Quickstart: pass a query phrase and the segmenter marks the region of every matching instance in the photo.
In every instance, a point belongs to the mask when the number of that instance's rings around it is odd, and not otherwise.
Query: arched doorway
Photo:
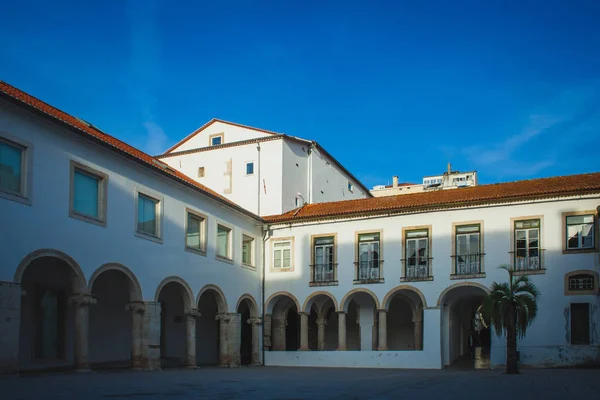
[[[72,259],[63,253],[55,250],[40,250],[29,255],[21,263],[15,276],[15,281],[21,284],[25,295],[21,300],[21,319],[19,349],[19,369],[56,368],[73,366],[76,362],[74,349],[75,343],[75,312],[69,301],[70,297],[76,294],[85,293],[86,289],[85,280],[80,268]],[[87,368],[87,364],[82,367]]]
[[[444,366],[452,366],[458,368],[489,368],[489,354],[491,342],[490,328],[479,324],[479,312],[488,290],[484,285],[465,283],[449,287],[441,295],[438,303],[442,309],[442,354]]]
[[[337,307],[337,302],[334,296],[326,292],[315,292],[307,298],[303,306],[303,311],[309,314],[308,322],[309,324],[308,329],[309,349],[313,351],[331,351],[336,350],[338,338],[338,320],[336,311]]]
[[[388,350],[422,350],[423,326],[423,320],[422,316],[424,305],[424,295],[417,289],[407,285],[403,285],[391,290],[385,297],[383,303],[383,307],[387,311],[386,320],[386,346]]]
[[[206,366],[213,365],[219,365],[220,361],[221,341],[226,332],[221,332],[220,323],[217,319],[218,313],[227,313],[227,307],[224,294],[217,286],[212,285],[208,285],[200,290],[197,300],[197,305],[200,315],[197,319],[196,330],[196,358],[198,365],[202,365]]]
[[[242,365],[256,364],[260,363],[258,351],[258,343],[254,343],[254,341],[258,341],[258,332],[253,332],[259,328],[255,325],[258,323],[258,308],[254,299],[249,295],[243,295],[238,302],[237,309],[237,313],[240,314],[241,321],[240,334],[240,361]]]
[[[127,305],[133,301],[141,301],[142,297],[140,285],[130,270],[120,264],[109,264],[99,268],[90,279],[90,292],[96,299],[96,305],[90,309],[89,333],[90,337],[90,363],[97,368],[108,368],[127,367],[133,364],[132,356],[133,334],[133,314],[127,310]]]
[[[300,346],[300,317],[299,313],[300,307],[296,298],[288,293],[278,293],[271,296],[266,303],[267,305],[266,310],[271,319],[271,345],[270,349],[274,351],[296,351]]]
[[[190,309],[193,302],[193,296],[188,284],[180,278],[174,277],[164,279],[157,290],[156,300],[161,306],[161,331],[160,340],[161,366],[166,368],[171,367],[179,367],[185,365],[187,336],[186,325],[186,310]]]
[[[379,307],[379,302],[375,294],[369,290],[361,288],[352,291],[347,294],[342,301],[340,306],[342,310],[346,312],[346,349],[350,350],[371,351],[377,348],[377,319],[376,314]]]

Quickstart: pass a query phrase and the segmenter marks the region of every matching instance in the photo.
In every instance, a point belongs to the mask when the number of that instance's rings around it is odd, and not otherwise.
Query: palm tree
[[[540,293],[527,275],[514,276],[514,269],[508,265],[502,265],[498,268],[508,271],[509,277],[509,282],[498,283],[494,282],[491,287],[491,291],[487,296],[484,302],[483,309],[484,318],[493,324],[499,338],[504,331],[506,334],[506,374],[518,374],[517,341],[517,334],[521,339],[526,335],[526,331],[536,317],[538,309],[537,302]]]

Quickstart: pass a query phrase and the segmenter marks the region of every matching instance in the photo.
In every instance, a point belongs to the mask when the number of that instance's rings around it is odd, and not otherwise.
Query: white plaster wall
[[[211,150],[163,158],[161,160],[173,168],[185,174],[244,208],[256,214],[267,215],[279,214],[283,212],[281,201],[282,197],[282,154],[283,140],[274,140],[260,143],[260,162],[256,143]],[[226,173],[226,164],[230,159],[232,163],[231,193],[225,191],[230,185],[229,177]],[[246,175],[246,162],[254,162],[254,175]],[[205,167],[205,177],[198,178],[198,167]],[[260,213],[258,209],[258,197],[260,193]],[[259,193],[259,174],[260,176],[260,191]]]
[[[345,173],[326,155],[314,147],[311,157],[312,161],[312,177],[311,202],[316,203],[356,199],[369,197],[369,193],[361,188],[356,181]],[[352,182],[354,186],[353,192],[348,191],[348,181]]]
[[[281,199],[283,213],[296,208],[295,198],[299,192],[305,201],[309,202],[309,156],[308,154],[309,144],[303,144],[290,140],[284,140],[282,144],[283,158],[282,166],[283,170],[282,196]]]
[[[565,363],[577,357],[582,346],[571,346],[567,339],[568,324],[565,319],[564,312],[571,302],[589,302],[597,308],[599,300],[598,296],[564,296],[564,275],[571,271],[585,269],[600,272],[600,259],[598,253],[562,254],[562,212],[593,210],[600,204],[599,196],[583,196],[577,198],[531,202],[509,205],[440,211],[397,216],[374,217],[342,221],[326,221],[288,226],[272,226],[272,238],[291,237],[295,238],[293,270],[288,272],[271,272],[272,254],[267,254],[266,298],[278,291],[289,291],[302,304],[311,293],[318,291],[328,291],[340,302],[351,289],[364,288],[373,291],[380,302],[389,291],[400,285],[409,285],[420,290],[424,294],[428,307],[436,307],[442,291],[452,285],[467,282],[478,283],[489,287],[493,281],[503,282],[508,279],[507,273],[495,267],[510,262],[511,218],[542,215],[542,246],[544,253],[545,274],[529,276],[541,291],[538,317],[520,344],[522,361],[531,357],[531,363],[538,364],[547,359],[559,363],[559,350]],[[452,268],[451,248],[452,222],[483,220],[484,238],[484,261],[486,277],[482,279],[450,280]],[[433,238],[431,248],[433,281],[411,282],[401,283],[402,258],[401,227],[431,225]],[[354,285],[355,231],[382,230],[382,254],[385,282],[380,284]],[[337,233],[338,286],[310,287],[310,235]],[[498,364],[503,350],[498,347],[504,344],[492,334],[492,364]],[[592,319],[592,345],[600,345],[595,326],[600,322],[599,313],[595,313]],[[447,352],[449,327],[445,324],[443,338],[446,360],[451,356]],[[424,337],[424,348],[432,346],[441,347],[442,338],[438,338],[436,343],[427,342]],[[432,331],[425,321],[423,328],[425,333]],[[539,354],[553,354],[543,357]]]
[[[179,276],[189,284],[195,296],[205,284],[215,284],[224,291],[230,312],[234,312],[237,301],[243,293],[250,293],[260,304],[260,269],[250,270],[241,266],[241,240],[242,230],[256,238],[256,265],[261,266],[261,228],[260,223],[215,201],[98,146],[93,145],[70,132],[4,102],[0,106],[0,130],[34,144],[32,206],[0,198],[0,220],[6,229],[0,230],[0,254],[4,255],[0,269],[0,280],[12,282],[18,265],[24,257],[36,250],[44,248],[57,249],[69,255],[79,264],[87,281],[98,267],[109,262],[121,263],[130,269],[139,280],[145,300],[154,300],[158,284],[167,276]],[[69,217],[69,160],[75,160],[109,175],[107,227],[98,226]],[[146,189],[164,196],[163,242],[161,244],[134,236],[134,188]],[[206,257],[184,250],[184,228],[186,206],[208,215],[208,247]],[[216,221],[222,221],[233,226],[233,263],[223,262],[215,258]]]
[[[222,144],[246,140],[256,138],[260,138],[274,135],[272,134],[238,126],[216,121],[173,150],[172,152],[182,151],[210,146],[210,136],[213,135],[223,133],[224,136]]]

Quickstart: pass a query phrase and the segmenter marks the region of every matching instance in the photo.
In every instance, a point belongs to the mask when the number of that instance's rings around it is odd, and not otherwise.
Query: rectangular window
[[[358,273],[357,280],[378,280],[381,278],[380,269],[380,233],[367,233],[358,235]]]
[[[474,224],[472,225],[457,226],[455,229],[455,275],[462,275],[481,274],[481,253],[480,224]]]
[[[349,180],[348,183],[348,190],[351,192],[355,191],[354,190],[354,186]]]
[[[254,173],[254,164],[253,162],[249,162],[247,163],[246,164],[246,175],[253,175]]]
[[[222,258],[231,259],[231,229],[221,225],[217,225],[217,256]]]
[[[143,194],[138,193],[137,227],[137,232],[146,235],[157,237],[159,236],[158,217],[159,211],[158,209],[159,201]]]
[[[314,260],[313,273],[313,282],[329,282],[334,281],[334,236],[329,237],[322,237],[314,238],[313,245],[313,256]]]
[[[590,345],[590,326],[589,303],[572,303],[570,313],[571,319],[570,323],[571,329],[571,344],[578,345]]]
[[[243,234],[242,239],[242,264],[249,266],[254,266],[253,255],[254,239],[251,237]]]
[[[594,215],[573,215],[566,217],[566,246],[567,250],[592,249],[595,247],[594,234],[595,229],[594,222]]]
[[[212,146],[221,145],[223,142],[223,134],[216,134],[218,135],[214,135],[210,136],[209,141],[210,139],[210,145]]]
[[[104,226],[106,223],[106,197],[107,191],[108,175],[92,169],[75,161],[71,161],[71,171],[69,215],[74,218]]]
[[[188,211],[187,214],[186,241],[186,248],[197,252],[204,253],[206,248],[205,245],[205,218],[201,216],[195,214]]]
[[[25,176],[24,171],[25,149],[24,147],[12,142],[6,141],[0,138],[0,191],[15,195],[21,196],[25,196]]]
[[[278,241],[273,243],[273,269],[287,269],[291,268],[291,241]]]
[[[533,219],[531,220],[526,220],[516,221],[514,235],[515,233],[515,271],[523,271],[538,270],[541,268],[540,257],[540,219]]]
[[[205,176],[205,167],[199,167],[198,170],[198,178],[201,178]]]
[[[406,231],[405,249],[406,265],[405,277],[408,279],[424,279],[429,277],[429,244],[428,229]]]

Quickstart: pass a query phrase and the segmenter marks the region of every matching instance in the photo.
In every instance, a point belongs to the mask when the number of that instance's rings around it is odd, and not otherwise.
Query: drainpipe
[[[257,141],[257,150],[258,154],[257,159],[257,186],[258,190],[257,195],[257,213],[256,213],[259,217],[261,214],[261,161],[261,155],[260,150],[261,152],[260,142]]]
[[[262,322],[262,350],[262,365],[265,366],[265,348],[264,344],[265,330],[264,332],[265,326],[265,289],[266,263],[266,242],[268,238],[270,227],[271,226],[267,224],[263,224],[263,246],[262,269],[261,286]]]
[[[308,147],[308,163],[307,161],[308,169],[308,180],[307,197],[308,203],[312,203],[312,193],[311,189],[312,185],[312,153],[313,143],[311,142]]]

